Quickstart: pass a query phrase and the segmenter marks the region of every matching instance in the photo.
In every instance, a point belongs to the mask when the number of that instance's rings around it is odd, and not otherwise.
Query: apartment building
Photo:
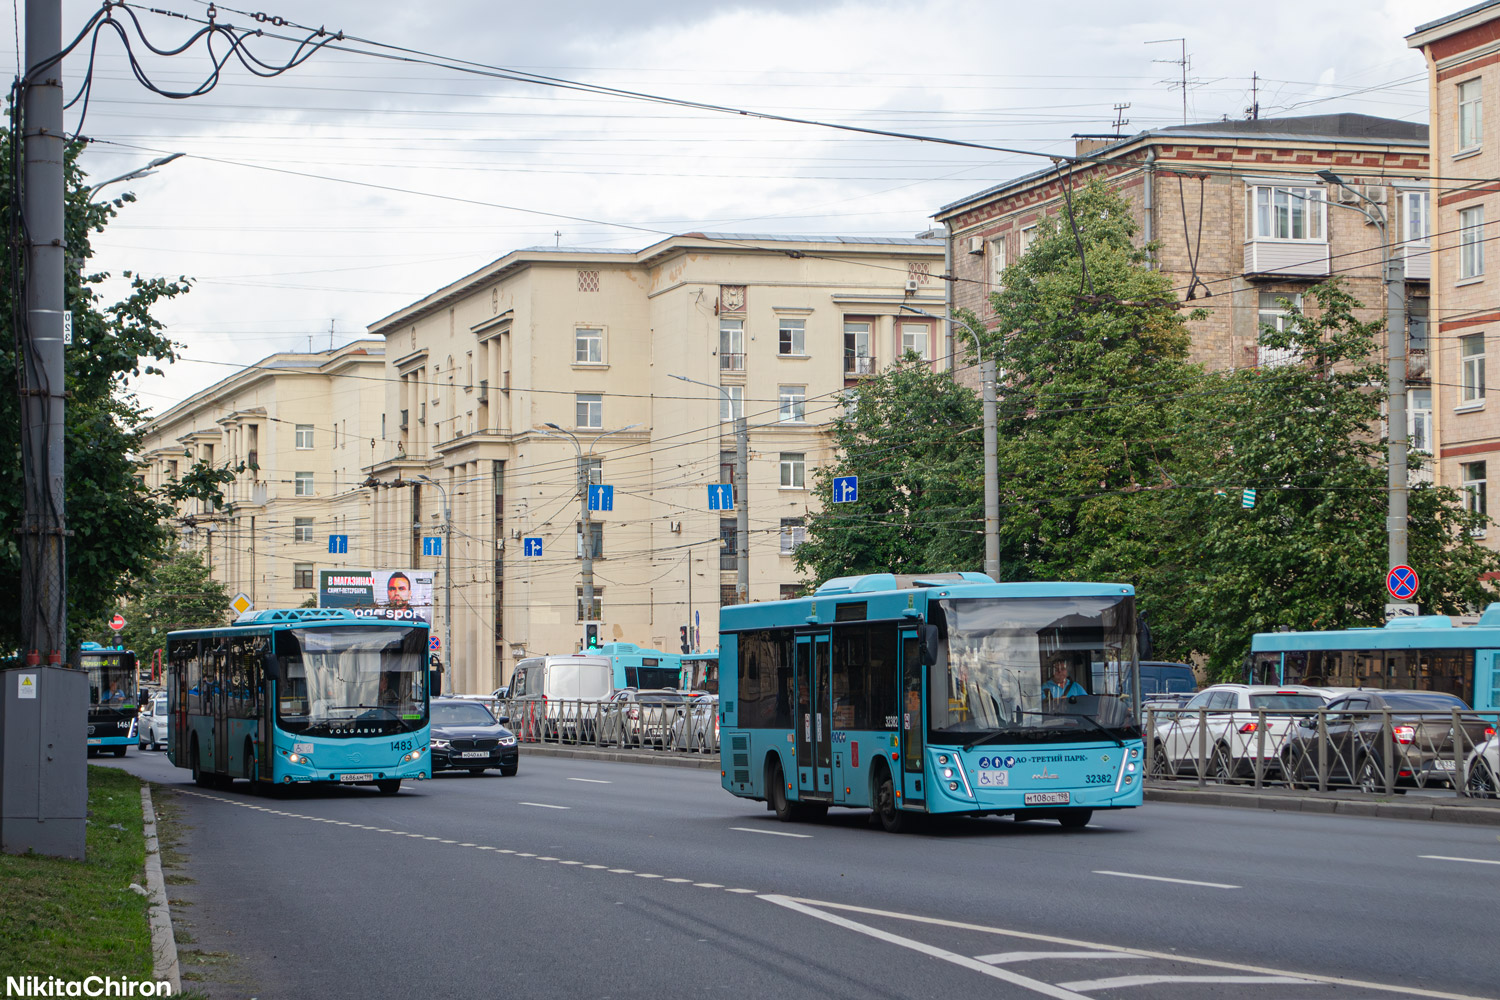
[[[1259,343],[1262,326],[1285,323],[1284,298],[1299,303],[1307,287],[1336,274],[1366,307],[1364,318],[1380,318],[1386,305],[1381,273],[1382,224],[1405,263],[1409,376],[1408,419],[1412,451],[1430,454],[1433,437],[1432,387],[1429,381],[1430,196],[1428,185],[1428,129],[1423,125],[1354,113],[1174,125],[1120,138],[1077,138],[1076,153],[1087,161],[1042,169],[944,206],[934,217],[946,226],[954,276],[952,304],[989,317],[989,295],[999,288],[1006,265],[1025,252],[1040,218],[1064,210],[1064,184],[1077,189],[1095,178],[1103,178],[1126,196],[1144,241],[1157,244],[1153,265],[1171,277],[1179,297],[1208,312],[1207,319],[1190,321],[1193,359],[1215,368],[1241,368],[1283,363],[1293,359]],[[959,376],[973,382],[977,376],[967,369]],[[1329,170],[1343,185],[1319,175]]]
[[[1500,344],[1500,295],[1491,261],[1500,260],[1489,245],[1500,208],[1500,133],[1485,120],[1500,103],[1500,2],[1483,3],[1418,27],[1407,39],[1409,45],[1422,51],[1428,64],[1431,125],[1431,203],[1433,207],[1432,308],[1436,321],[1434,364],[1434,422],[1440,447],[1436,474],[1442,483],[1465,490],[1470,508],[1488,513],[1488,472],[1492,464],[1500,475],[1500,413],[1486,401],[1486,358],[1490,341]],[[1486,544],[1500,546],[1500,533],[1489,529]]]
[[[232,596],[243,592],[258,608],[295,607],[316,596],[315,568],[364,568],[372,557],[368,491],[361,488],[368,467],[383,453],[379,440],[385,392],[384,340],[360,340],[324,353],[276,353],[197,393],[156,417],[146,427],[141,454],[147,485],[159,487],[200,461],[217,466],[246,467],[223,491],[227,505],[219,510],[195,501],[180,508],[176,521],[181,545],[201,553]],[[329,556],[329,535],[348,537],[347,552]]]
[[[777,599],[801,586],[792,558],[811,506],[814,471],[832,457],[826,429],[848,389],[911,349],[941,366],[943,244],[931,239],[852,239],[697,233],[671,237],[636,252],[537,248],[513,252],[369,326],[386,344],[385,450],[367,467],[375,566],[411,566],[436,572],[437,634],[452,637],[447,662],[453,691],[485,692],[506,680],[522,655],[575,651],[588,621],[600,623],[600,639],[676,650],[682,626],[691,624],[700,649],[717,643],[718,608],[741,599],[736,584],[740,560],[748,557],[748,600]],[[584,608],[582,482],[613,487],[612,506],[589,512],[594,603]],[[709,486],[730,482],[750,514],[747,552],[736,546],[735,511],[710,509]],[[744,415],[748,429],[747,480],[737,482],[735,420]],[[426,538],[448,539],[441,556]]]

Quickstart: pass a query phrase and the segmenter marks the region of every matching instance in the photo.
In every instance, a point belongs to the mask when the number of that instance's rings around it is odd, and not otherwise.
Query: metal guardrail
[[[1148,750],[1147,778],[1262,787],[1287,787],[1325,792],[1353,789],[1368,793],[1399,794],[1409,788],[1451,788],[1457,796],[1500,798],[1500,741],[1495,738],[1500,725],[1500,713],[1460,711],[1430,712],[1393,710],[1288,712],[1272,710],[1208,710],[1156,709],[1146,706],[1144,731]]]
[[[509,717],[508,725],[522,742],[607,749],[643,749],[670,752],[719,753],[717,703],[654,704],[611,701],[512,699],[497,701],[491,708],[497,715]]]

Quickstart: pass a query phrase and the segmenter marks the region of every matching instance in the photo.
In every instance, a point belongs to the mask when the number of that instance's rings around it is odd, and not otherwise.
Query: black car
[[[501,724],[509,719],[502,717],[498,720],[483,704],[476,701],[453,698],[435,698],[430,705],[432,768],[434,772],[446,769],[467,769],[471,774],[480,775],[488,768],[498,768],[503,776],[517,774],[519,753],[517,736]]]

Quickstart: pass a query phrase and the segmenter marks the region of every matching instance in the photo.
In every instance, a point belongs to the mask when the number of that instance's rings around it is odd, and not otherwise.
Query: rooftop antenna
[[[335,334],[334,332],[336,320],[331,318],[330,323],[329,338],[330,336],[329,347],[330,354],[334,349],[334,342]]]
[[[1252,101],[1249,107],[1245,109],[1247,120],[1258,120],[1259,116],[1258,87],[1258,72],[1252,71]]]
[[[1182,91],[1182,124],[1188,124],[1188,85],[1197,80],[1190,81],[1188,75],[1190,64],[1190,60],[1185,48],[1186,38],[1170,38],[1148,41],[1143,44],[1158,44],[1176,42],[1180,43],[1180,58],[1176,60],[1166,59],[1156,59],[1152,62],[1173,64],[1180,66],[1180,81],[1164,81],[1174,88],[1180,87]]]
[[[1113,108],[1116,113],[1116,118],[1114,124],[1114,129],[1117,135],[1121,134],[1123,127],[1128,124],[1130,120],[1124,117],[1124,111],[1132,107],[1129,102],[1115,104]]]
[[[555,246],[560,249],[560,238],[561,234],[559,229],[559,231],[555,231]]]

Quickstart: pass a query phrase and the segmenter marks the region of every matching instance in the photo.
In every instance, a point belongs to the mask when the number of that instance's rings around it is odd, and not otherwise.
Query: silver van
[[[509,709],[512,728],[526,740],[548,739],[593,739],[592,721],[598,717],[600,705],[613,694],[613,665],[607,657],[583,654],[529,657],[518,664],[511,679]]]

